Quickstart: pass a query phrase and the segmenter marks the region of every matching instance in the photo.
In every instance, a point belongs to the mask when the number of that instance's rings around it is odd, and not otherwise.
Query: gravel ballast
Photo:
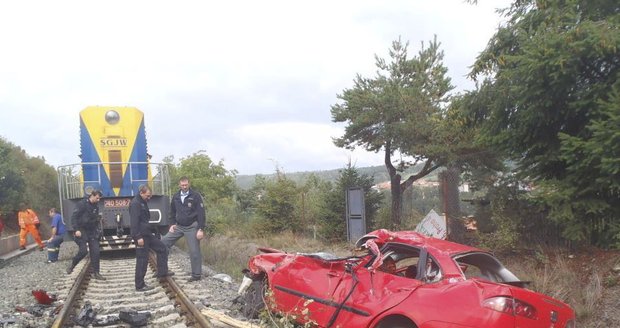
[[[53,311],[65,301],[59,296],[59,300],[48,307],[41,308],[32,294],[33,290],[41,289],[46,291],[50,294],[66,295],[67,291],[60,290],[66,288],[67,268],[73,255],[77,253],[77,247],[74,242],[68,241],[61,245],[59,261],[54,263],[47,263],[47,253],[36,248],[26,251],[18,256],[0,263],[0,328],[3,322],[16,321],[9,327],[48,327],[54,316]],[[237,297],[238,283],[230,281],[230,277],[218,273],[203,265],[203,278],[198,284],[197,288],[191,291],[190,297],[194,302],[214,309],[238,319],[242,319],[233,301]],[[190,266],[188,254],[174,246],[170,251],[169,262],[189,274]],[[34,307],[44,312],[41,317],[33,315]],[[221,279],[223,275],[225,279]]]

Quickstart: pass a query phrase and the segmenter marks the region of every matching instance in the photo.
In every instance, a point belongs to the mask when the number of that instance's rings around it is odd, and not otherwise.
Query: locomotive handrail
[[[58,176],[58,186],[61,199],[69,199],[85,197],[84,187],[90,184],[94,184],[101,185],[102,170],[103,166],[112,164],[119,165],[123,165],[128,172],[129,176],[129,184],[132,185],[135,183],[148,184],[153,188],[153,193],[157,194],[170,196],[170,181],[168,175],[168,163],[141,162],[86,162],[82,163],[76,163],[58,166],[57,170]],[[134,179],[133,169],[137,165],[146,165],[150,171],[155,173],[151,179]],[[96,180],[84,180],[84,169],[97,168]],[[132,197],[135,192],[134,188],[130,188]]]
[[[88,162],[68,164],[57,167],[58,181],[58,187],[60,199],[60,209],[63,216],[68,218],[73,207],[76,201],[84,197],[90,192],[88,188],[101,188],[109,191],[110,180],[103,180],[108,179],[106,169],[110,169],[105,165],[120,165],[122,169],[122,176],[129,178],[121,183],[116,192],[108,195],[104,190],[104,197],[119,197],[125,198],[135,196],[139,185],[146,184],[151,187],[153,195],[171,197],[169,170],[169,164],[165,163],[130,161],[128,162]],[[159,213],[159,219],[155,219],[153,223],[161,224],[162,222],[166,222],[163,213]],[[134,174],[134,170],[142,170],[143,172]]]

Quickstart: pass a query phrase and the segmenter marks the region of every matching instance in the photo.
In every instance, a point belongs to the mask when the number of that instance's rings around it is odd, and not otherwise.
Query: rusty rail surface
[[[172,292],[172,296],[185,312],[186,320],[203,328],[213,328],[213,326],[209,320],[204,316],[187,295],[172,277],[169,276],[164,278],[160,279],[160,283],[165,284]],[[151,266],[155,269],[157,263],[155,253],[151,251],[149,255],[149,261]]]

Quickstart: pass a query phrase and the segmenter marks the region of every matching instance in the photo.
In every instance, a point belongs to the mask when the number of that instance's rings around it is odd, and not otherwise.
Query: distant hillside
[[[315,171],[295,172],[291,173],[285,172],[286,177],[298,183],[304,182],[310,175],[314,175],[323,180],[335,182],[338,178],[342,169],[343,168],[338,169],[321,171]],[[375,184],[382,182],[389,181],[389,176],[385,166],[373,166],[369,167],[356,167],[356,169],[359,173],[374,177]],[[256,175],[238,175],[236,181],[238,186],[243,189],[248,189],[252,187],[255,181]],[[420,170],[421,164],[414,167],[410,168],[405,171],[403,175],[403,179]],[[275,173],[271,174],[261,174],[258,176],[263,176],[268,179],[272,179],[275,178]],[[436,180],[436,172],[425,178],[428,180]]]

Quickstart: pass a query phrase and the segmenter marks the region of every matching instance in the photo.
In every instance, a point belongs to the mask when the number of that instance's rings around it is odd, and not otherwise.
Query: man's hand
[[[198,229],[196,236],[196,237],[198,240],[202,240],[204,237],[204,233],[202,229]]]
[[[169,232],[173,233],[175,229],[176,225],[171,225],[169,229]]]
[[[137,240],[137,245],[141,247],[144,246],[144,240],[145,239],[141,238]]]

